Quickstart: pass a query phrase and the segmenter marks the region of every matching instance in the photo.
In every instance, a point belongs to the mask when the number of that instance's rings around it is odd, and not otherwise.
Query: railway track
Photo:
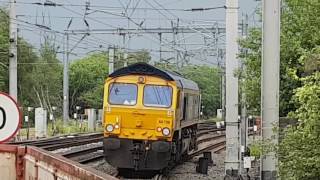
[[[212,128],[217,129],[217,123],[215,122],[209,121],[204,122],[198,123],[198,130],[205,130],[214,129]],[[223,128],[224,128],[224,123],[220,123],[220,127]]]
[[[225,133],[225,128],[218,128],[220,129],[214,128],[216,129],[204,129],[199,131],[197,135],[198,135],[197,141],[198,149],[198,150],[191,152],[188,155],[190,158],[201,154],[204,152],[209,151],[213,151],[211,152],[217,153],[225,149],[226,142]],[[209,124],[209,126],[214,126],[215,128],[214,124]]]
[[[103,151],[103,145],[99,145],[97,146],[84,148],[82,149],[78,149],[71,151],[64,152],[59,154],[67,158],[78,162],[82,164],[85,164],[103,159],[104,156]]]
[[[69,139],[74,139],[72,140],[78,139],[92,137],[102,136],[102,132],[98,132],[96,133],[83,133],[73,134],[57,136],[52,137],[48,138],[39,139],[31,140],[20,141],[14,142],[8,142],[8,144],[23,145],[34,145],[34,146],[51,143],[62,141],[65,141]]]
[[[96,161],[103,159],[104,157],[103,151],[101,152],[96,152],[95,154],[91,154],[89,157],[78,159],[80,160],[74,160],[82,164],[85,164]]]
[[[62,153],[61,155],[70,159],[76,161],[80,163],[85,164],[100,160],[104,158],[103,150],[103,146],[101,144],[100,146],[94,147],[90,147],[75,151]],[[220,135],[210,136],[199,140],[198,144],[199,144],[213,140],[222,138],[226,135],[222,134]],[[207,148],[201,151],[200,153],[205,151],[209,149],[208,146]],[[225,148],[223,147],[218,150]],[[90,156],[87,155],[90,154]]]
[[[61,153],[62,156],[69,158],[80,163],[85,164],[99,160],[103,159],[104,155],[102,151],[103,149],[103,145],[98,145],[100,146],[93,147],[89,147],[78,150]],[[202,130],[198,135],[198,142],[197,140],[198,145],[209,141],[218,140],[225,137],[224,133],[219,134],[216,132],[224,132],[225,128],[219,128],[221,129]],[[202,152],[210,148],[207,147],[206,149],[202,150]],[[88,154],[92,154],[89,157]]]
[[[72,158],[84,155],[91,153],[93,153],[100,150],[103,150],[103,146],[101,145],[94,147],[90,147],[78,150],[64,152],[59,154],[63,156],[71,159]]]
[[[61,136],[43,139],[39,140],[35,140],[18,142],[10,142],[10,144],[21,145],[35,146],[49,151],[53,151],[58,149],[71,147],[80,145],[89,144],[102,141],[103,137],[102,133],[89,133],[91,134],[86,134],[67,136]]]
[[[187,159],[191,159],[193,157],[200,155],[204,152],[209,151],[211,151],[215,153],[219,153],[221,151],[225,149],[226,141],[225,136],[225,132],[224,134],[225,129],[224,128],[216,129],[211,129],[209,130],[205,128],[198,133],[198,138],[197,142],[198,146],[202,146],[197,150],[189,153]],[[162,174],[157,174],[151,179],[154,180],[166,180],[169,178],[168,177]],[[222,133],[218,134],[219,130]],[[200,133],[200,137],[199,135]]]
[[[71,141],[54,144],[50,144],[43,146],[39,146],[42,148],[49,151],[53,151],[58,149],[67,148],[75,146],[83,145],[85,144],[89,144],[93,143],[100,142],[103,140],[103,136],[102,135],[99,137],[92,138],[92,137],[79,140],[71,140]]]
[[[225,138],[225,133],[221,134],[216,134],[210,135],[212,134],[206,135],[204,135],[200,137],[198,137],[197,143],[198,145],[202,143],[210,141],[219,139],[224,138]]]
[[[196,151],[192,152],[188,154],[191,158],[192,157],[202,154],[203,152],[211,150],[212,151],[216,153],[219,152],[225,148],[226,141],[225,138],[221,138],[220,140],[213,143],[208,144],[201,148]]]
[[[201,130],[197,133],[197,135],[198,137],[206,134],[217,132],[225,131],[225,128],[218,128],[220,129],[215,128],[215,129]]]
[[[15,144],[32,146],[36,146],[49,151],[53,151],[65,148],[70,148],[70,150],[63,151],[56,154],[58,154],[72,160],[82,164],[86,164],[98,161],[104,159],[103,148],[102,144],[97,144],[97,142],[102,142],[103,138],[103,133],[92,133],[90,134],[85,134],[69,136],[62,136],[38,140],[10,143]],[[199,123],[199,131],[197,134],[198,137],[197,142],[199,149],[195,151],[188,154],[190,158],[201,154],[206,151],[219,152],[225,149],[225,128],[221,128],[217,129],[215,123]],[[166,179],[166,175],[158,174],[152,178],[155,180],[162,180]],[[120,177],[118,172],[115,172],[112,176],[116,177]],[[87,143],[87,147],[82,147],[82,145],[86,145]],[[78,146],[82,148],[73,148]],[[96,144],[91,146],[92,143],[96,143]]]

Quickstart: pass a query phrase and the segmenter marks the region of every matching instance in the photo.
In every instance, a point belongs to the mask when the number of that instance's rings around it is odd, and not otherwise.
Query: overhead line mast
[[[237,58],[238,50],[238,42],[237,44],[238,36],[238,0],[226,0],[226,63],[226,147],[225,170],[226,174],[233,177],[237,177],[239,173],[240,162],[239,161],[239,131],[238,108],[238,97],[239,93],[238,90],[238,77],[236,77],[235,72],[238,68],[239,62]]]
[[[69,57],[70,53],[69,48],[69,35],[70,34],[66,33],[66,47],[64,47],[64,53],[63,62],[64,66],[63,71],[63,120],[65,124],[66,124],[69,119]]]
[[[264,141],[271,141],[274,145],[278,145],[278,135],[273,130],[274,126],[279,124],[279,93],[280,71],[280,4],[280,0],[263,0],[263,43],[262,66],[262,86],[261,90],[262,108],[262,136]],[[262,175],[261,173],[262,180],[273,180],[277,179],[277,171],[276,169],[278,162],[275,152],[268,152],[262,159]]]
[[[15,0],[11,0],[10,3],[10,10],[9,14],[10,18],[10,23],[9,27],[10,31],[10,36],[9,40],[10,44],[9,55],[9,92],[10,96],[14,98],[16,100],[18,99],[17,95],[18,91],[17,84],[17,24],[14,22],[16,18],[16,13]]]

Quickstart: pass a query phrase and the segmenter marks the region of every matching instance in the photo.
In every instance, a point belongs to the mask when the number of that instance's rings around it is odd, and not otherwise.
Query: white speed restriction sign
[[[4,93],[0,92],[0,143],[7,141],[15,135],[20,127],[21,123],[21,119],[22,115],[20,110],[15,100],[8,95]]]

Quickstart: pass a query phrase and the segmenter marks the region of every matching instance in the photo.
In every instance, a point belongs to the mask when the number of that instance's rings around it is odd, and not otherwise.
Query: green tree
[[[137,52],[131,53],[128,55],[128,64],[133,64],[139,62],[149,63],[151,59],[151,57],[148,51],[144,50],[142,50]]]
[[[204,106],[204,110],[203,112],[205,116],[210,117],[216,115],[216,110],[220,108],[221,106],[221,100],[220,92],[221,86],[221,78],[219,69],[217,68],[205,66],[193,66],[189,65],[182,68],[182,70],[180,71],[183,76],[187,78],[192,80],[197,83],[200,89],[202,97],[202,105]]]
[[[70,108],[73,109],[78,105],[80,105],[83,107],[102,108],[103,98],[103,85],[106,78],[108,74],[108,58],[106,53],[95,53],[88,56],[79,60],[75,60],[71,65],[70,70]],[[148,63],[151,59],[151,58],[148,52],[143,50],[144,51],[140,51],[128,54],[128,58],[126,60],[129,65],[138,62],[144,62]],[[115,55],[115,69],[123,68],[125,60],[122,53],[118,50]]]
[[[212,117],[216,115],[216,110],[221,108],[221,71],[219,68],[206,66],[204,65],[200,66],[194,65],[187,65],[178,70],[175,65],[165,63],[157,62],[156,65],[158,68],[174,72],[178,72],[184,77],[188,79],[192,80],[197,83],[199,87],[201,92],[202,100],[201,105],[204,105],[203,113],[206,118]]]
[[[315,72],[319,72],[320,70],[320,46],[318,46],[316,47],[310,51],[305,53],[300,57],[300,61],[301,61],[304,67],[304,75],[309,75]]]
[[[8,53],[9,50],[9,23],[7,13],[2,9],[0,9],[0,91],[8,92],[8,62],[9,56],[8,58],[9,52]]]
[[[37,100],[38,99],[34,90],[36,88],[43,82],[46,81],[48,85],[50,82],[56,84],[61,84],[51,80],[57,77],[55,74],[51,74],[49,79],[43,79],[42,75],[40,78],[39,70],[47,74],[51,72],[59,72],[55,70],[50,71],[49,65],[42,64],[49,59],[48,54],[44,56],[43,52],[45,49],[43,47],[40,53],[40,59],[32,45],[31,45],[22,38],[18,36],[17,49],[17,58],[18,64],[17,68],[18,74],[18,100],[21,105],[25,107],[28,106],[35,106],[33,107],[41,106],[42,103],[38,103]],[[8,70],[9,66],[9,20],[8,13],[1,9],[0,12],[0,91],[8,92],[9,82],[9,74]],[[60,97],[53,93],[52,97]],[[54,90],[51,85],[50,92]],[[56,52],[51,52],[54,56]],[[58,63],[57,58],[55,63]],[[47,45],[43,46],[47,48]],[[39,66],[43,66],[39,68]]]
[[[286,116],[291,111],[296,108],[291,100],[295,89],[301,86],[300,76],[301,78],[303,76],[305,69],[304,64],[305,64],[303,56],[308,52],[310,52],[320,44],[320,32],[316,29],[320,29],[320,18],[319,14],[320,4],[318,0],[307,0],[303,1],[297,0],[285,0],[281,18],[281,48],[280,81],[280,116]],[[247,38],[240,40],[241,47],[248,49],[247,53],[240,53],[240,56],[246,66],[245,77],[246,81],[243,85],[247,96],[249,109],[254,112],[260,112],[260,104],[261,56],[261,29],[252,29]]]
[[[56,54],[56,49],[54,44],[46,36],[45,41],[41,47],[40,52],[40,56],[33,67],[33,72],[30,79],[33,87],[27,87],[32,91],[32,95],[29,95],[31,99],[35,100],[34,104],[38,106],[43,107],[51,111],[52,106],[62,107],[62,66],[61,62],[57,59]]]
[[[36,64],[37,61],[38,63],[39,58],[34,49],[31,45],[21,38],[19,38],[18,41],[18,65],[17,69],[18,73],[18,99],[21,105],[25,107],[29,106],[36,107],[39,105],[35,100],[34,96],[33,87],[38,83],[34,79]],[[8,74],[7,77],[8,79]]]
[[[298,88],[294,97],[294,102],[298,109],[290,115],[293,117],[299,119],[300,125],[296,128],[290,128],[287,132],[285,137],[279,147],[280,165],[280,174],[282,179],[294,180],[299,179],[312,180],[320,177],[320,112],[319,114],[320,106],[320,73],[317,72],[310,76],[302,79],[304,85],[302,87]]]
[[[125,62],[128,65],[140,62],[149,63],[151,61],[151,57],[148,51],[144,50],[140,50],[140,51],[128,53],[127,59],[124,59],[124,55],[123,52],[119,51],[116,51],[115,60],[115,65],[114,63],[115,69],[117,69],[121,68],[125,66]]]
[[[244,77],[244,81],[241,81],[241,89],[245,92],[246,96],[246,101],[247,107],[250,113],[256,114],[260,113],[261,81],[261,54],[262,50],[261,46],[262,40],[262,34],[260,29],[256,28],[252,28],[249,32],[249,34],[247,38],[239,41],[240,46],[245,49],[248,49],[248,51],[244,51],[239,54],[239,57],[242,59],[245,66],[245,71],[241,73],[241,76]]]
[[[85,107],[98,108],[102,108],[103,98],[103,86],[105,79],[108,74],[108,64],[107,57],[106,53],[95,53],[97,54],[92,54],[86,57],[76,61],[71,64],[70,69],[70,108],[73,109],[78,105]]]
[[[280,163],[279,166],[281,179],[290,179],[294,180],[301,179],[312,180],[320,177],[319,168],[320,170],[320,144],[319,138],[320,132],[320,116],[319,112],[320,108],[320,73],[319,75],[320,55],[320,33],[318,30],[320,27],[320,18],[319,14],[320,4],[319,0],[285,0],[282,11],[281,24],[281,48],[280,81],[280,116],[286,116],[291,110],[290,117],[299,119],[299,123],[298,127],[288,129],[278,149]],[[240,41],[240,45],[248,50],[247,54],[243,53],[239,55],[243,60],[246,66],[244,88],[247,95],[250,110],[257,109],[256,113],[260,111],[260,93],[261,45],[261,31],[254,28],[246,39]],[[259,77],[254,80],[254,76]]]

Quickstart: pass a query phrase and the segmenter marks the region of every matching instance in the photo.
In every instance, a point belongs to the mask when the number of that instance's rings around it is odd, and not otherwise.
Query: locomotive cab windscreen
[[[109,102],[110,104],[119,105],[135,105],[137,102],[137,85],[133,84],[123,83],[111,83],[109,89]]]
[[[162,107],[167,108],[171,106],[172,98],[172,88],[169,86],[150,85],[145,85],[144,90],[143,102],[144,106],[151,107]]]

